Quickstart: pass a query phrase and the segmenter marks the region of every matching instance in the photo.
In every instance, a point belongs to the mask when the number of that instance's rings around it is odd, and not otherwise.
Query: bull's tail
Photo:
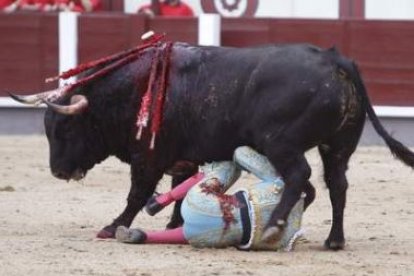
[[[367,91],[360,74],[357,65],[352,61],[352,70],[345,70],[352,75],[351,77],[356,87],[357,93],[361,96],[363,100],[363,104],[370,120],[373,126],[376,131],[383,139],[391,151],[393,155],[399,159],[407,165],[414,168],[414,153],[404,145],[400,142],[393,138],[384,128],[376,115],[369,98]]]

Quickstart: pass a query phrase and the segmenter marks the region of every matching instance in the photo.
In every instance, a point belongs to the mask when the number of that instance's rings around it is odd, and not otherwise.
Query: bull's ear
[[[49,107],[58,113],[66,115],[72,115],[79,114],[86,110],[88,106],[88,102],[87,98],[83,95],[73,95],[71,98],[70,105],[59,105],[48,101],[44,99],[41,101],[43,102]]]

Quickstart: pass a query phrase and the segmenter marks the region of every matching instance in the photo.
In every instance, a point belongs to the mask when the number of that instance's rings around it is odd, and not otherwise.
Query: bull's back
[[[309,45],[284,45],[245,49],[210,47],[185,47],[175,54],[175,59],[180,59],[172,71],[174,78],[170,99],[177,108],[174,112],[184,123],[181,130],[185,137],[188,155],[205,159],[228,159],[236,147],[242,145],[252,145],[260,149],[269,137],[275,138],[297,122],[305,110],[312,107],[316,112],[310,115],[308,124],[316,122],[333,110],[340,108],[341,102],[341,84],[332,76],[336,69],[331,53]],[[332,126],[340,118],[330,118]]]

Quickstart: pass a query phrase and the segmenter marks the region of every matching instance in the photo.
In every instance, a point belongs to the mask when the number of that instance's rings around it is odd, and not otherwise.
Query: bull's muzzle
[[[78,181],[84,178],[86,174],[82,169],[78,169],[71,173],[69,173],[62,171],[52,171],[53,176],[59,179],[65,180],[70,181],[68,180],[73,180]]]

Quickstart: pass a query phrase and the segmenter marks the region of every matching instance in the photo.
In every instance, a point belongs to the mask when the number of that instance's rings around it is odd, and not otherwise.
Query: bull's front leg
[[[162,177],[163,171],[154,169],[156,166],[145,164],[140,164],[136,161],[131,163],[131,185],[127,200],[127,205],[123,212],[109,225],[100,230],[96,237],[106,239],[115,237],[115,232],[118,226],[122,225],[123,226],[129,227],[137,214],[145,205],[148,200],[154,192],[158,182]]]

